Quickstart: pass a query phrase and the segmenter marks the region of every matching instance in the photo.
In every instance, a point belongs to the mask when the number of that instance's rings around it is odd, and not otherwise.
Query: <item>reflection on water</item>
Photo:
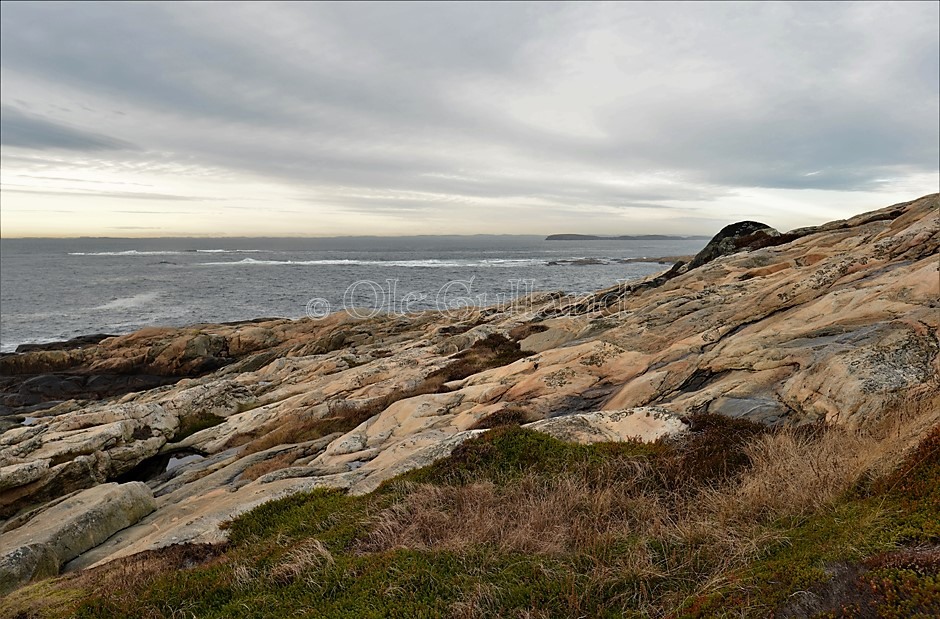
[[[181,455],[183,454],[177,454],[170,458],[166,466],[166,472],[184,466],[192,462],[196,462],[204,459],[204,456],[197,454]]]

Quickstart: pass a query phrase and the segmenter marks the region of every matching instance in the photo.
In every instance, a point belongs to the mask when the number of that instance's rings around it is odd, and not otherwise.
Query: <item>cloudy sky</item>
[[[2,3],[2,180],[2,236],[230,236],[475,233],[711,233],[733,220],[758,219],[782,229],[827,221],[938,191],[940,158],[939,3],[663,4],[391,4]]]

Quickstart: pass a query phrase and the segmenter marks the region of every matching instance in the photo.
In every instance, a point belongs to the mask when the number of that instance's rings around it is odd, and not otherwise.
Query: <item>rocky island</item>
[[[263,319],[244,323],[145,329],[119,337],[97,337],[0,356],[0,615],[13,617],[450,616],[829,616],[851,606],[862,617],[885,608],[899,616],[936,616],[940,557],[940,342],[940,199],[937,194],[825,225],[780,233],[756,221],[725,228],[700,254],[654,277],[575,297],[546,292],[498,306],[361,319],[343,312],[318,320]]]

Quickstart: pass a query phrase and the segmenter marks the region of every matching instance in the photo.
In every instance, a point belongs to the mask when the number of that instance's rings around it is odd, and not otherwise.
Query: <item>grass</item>
[[[834,428],[768,430],[724,418],[705,416],[690,419],[693,431],[685,438],[648,445],[635,443],[576,445],[512,425],[502,425],[460,446],[450,457],[392,480],[369,495],[353,497],[334,490],[317,490],[262,505],[228,523],[229,546],[208,551],[184,547],[116,561],[95,570],[23,587],[0,603],[2,616],[37,617],[526,617],[925,617],[937,615],[940,502],[940,426],[924,431],[924,416],[911,415],[875,432],[855,432]],[[912,436],[922,437],[916,449],[908,449]]]
[[[251,465],[244,470],[240,476],[242,480],[252,481],[268,473],[290,466],[297,458],[296,454],[287,451],[257,463]]]
[[[632,442],[583,445],[565,442],[545,434],[511,425],[504,425],[496,428],[455,448],[450,456],[424,468],[404,474],[397,479],[411,482],[442,485],[458,485],[481,481],[500,483],[527,474],[551,476],[575,467],[589,469],[614,462],[642,458],[660,450],[661,446]]]
[[[180,425],[173,439],[174,442],[178,442],[202,430],[221,424],[226,419],[215,414],[202,411],[199,411],[192,414],[184,415],[180,417]]]
[[[469,429],[473,430],[490,429],[506,425],[521,425],[537,420],[537,418],[524,408],[512,406],[502,409],[490,414],[476,422]]]
[[[509,339],[502,335],[494,333],[476,342],[470,347],[453,356],[453,361],[448,365],[430,375],[429,379],[439,378],[444,382],[459,380],[489,369],[503,366],[533,354],[528,352],[522,351],[518,342]]]
[[[812,479],[788,480],[788,489],[776,495],[763,494],[758,502],[749,504],[751,514],[764,514],[773,527],[786,533],[777,543],[768,546],[763,557],[740,572],[735,591],[723,590],[685,616],[708,617],[721,607],[750,606],[758,601],[764,605],[782,605],[794,591],[809,591],[810,603],[804,603],[797,616],[859,617],[868,615],[852,610],[856,597],[867,597],[865,610],[877,612],[876,616],[894,616],[910,605],[900,616],[913,616],[918,607],[940,615],[940,595],[936,595],[940,538],[940,426],[934,427],[894,471],[866,485],[863,472],[846,466],[866,457],[860,449],[876,447],[825,433],[793,454],[802,454],[804,470],[815,471]],[[883,558],[909,555],[912,548],[929,549],[924,553],[912,552],[923,560],[912,573],[908,568],[917,561],[891,563]],[[842,451],[843,465],[824,468],[819,461],[834,462],[837,451]],[[851,472],[835,484],[833,472],[840,469]],[[751,496],[751,489],[743,489],[743,497]],[[765,470],[777,465],[766,461]],[[793,489],[802,487],[798,497]],[[932,565],[932,575],[924,572]],[[926,597],[922,605],[917,598]]]

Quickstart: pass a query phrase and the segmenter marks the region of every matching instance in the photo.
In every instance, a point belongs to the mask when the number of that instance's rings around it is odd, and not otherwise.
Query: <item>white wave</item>
[[[263,253],[269,250],[257,249],[197,249],[196,252],[199,253]]]
[[[419,268],[449,268],[472,267],[514,267],[538,265],[545,264],[541,259],[495,259],[473,260],[445,260],[437,259],[415,260],[390,260],[386,261],[374,260],[330,259],[302,261],[286,260],[260,260],[248,258],[237,261],[213,262],[200,263],[201,266],[326,266],[334,265],[343,266],[373,266]]]
[[[156,300],[163,292],[154,291],[139,294],[129,297],[118,298],[102,305],[91,308],[93,310],[105,311],[127,309],[144,306]]]
[[[67,340],[69,338],[36,338],[19,341],[19,340],[9,343],[4,343],[0,344],[0,353],[13,353],[20,344],[42,344]]]
[[[71,252],[67,255],[76,256],[130,256],[139,255],[143,256],[160,255],[179,255],[185,253],[180,251],[149,251],[127,250],[125,251],[99,252]]]

